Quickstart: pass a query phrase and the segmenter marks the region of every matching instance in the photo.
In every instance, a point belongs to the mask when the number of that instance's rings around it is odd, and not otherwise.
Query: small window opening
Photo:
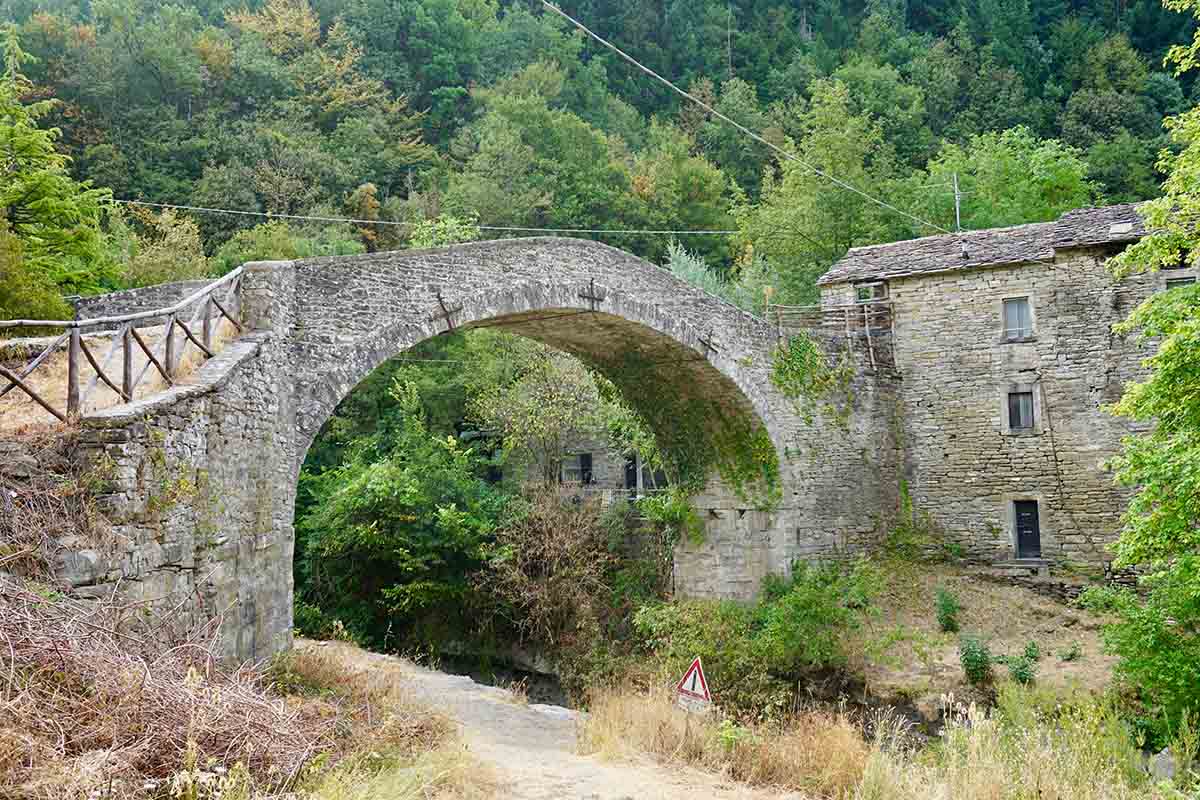
[[[579,483],[585,485],[593,483],[592,454],[588,453],[566,455],[562,467],[562,478],[563,482]]]
[[[1195,284],[1195,277],[1182,277],[1178,278],[1166,279],[1166,289],[1169,290],[1189,286]]]
[[[1004,299],[1003,310],[1004,338],[1009,341],[1027,339],[1033,336],[1031,311],[1028,297]]]
[[[1009,392],[1008,397],[1009,425],[1010,430],[1029,430],[1033,428],[1033,392]]]
[[[876,283],[860,284],[855,287],[856,296],[856,300],[861,303],[866,303],[874,301],[886,299],[887,295],[887,287],[885,283]]]

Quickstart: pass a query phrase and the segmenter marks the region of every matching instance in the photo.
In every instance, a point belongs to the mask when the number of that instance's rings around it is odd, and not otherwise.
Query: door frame
[[[1019,533],[1017,519],[1017,502],[1029,502],[1035,505],[1038,526],[1039,558],[1045,557],[1047,539],[1044,510],[1044,504],[1040,497],[1028,495],[1015,495],[1007,498],[1007,512],[1012,558],[1017,559],[1022,558],[1020,550]]]

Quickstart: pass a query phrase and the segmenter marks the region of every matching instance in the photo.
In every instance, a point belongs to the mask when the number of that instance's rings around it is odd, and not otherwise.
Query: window
[[[1003,303],[1004,340],[1009,341],[1033,338],[1033,333],[1031,309],[1028,297],[1006,299]]]
[[[1033,391],[1018,391],[1008,393],[1009,430],[1013,431],[1033,429]]]
[[[857,302],[864,303],[886,299],[887,295],[887,286],[883,283],[872,283],[868,284],[859,284],[855,288]]]
[[[1166,289],[1169,290],[1195,284],[1195,277],[1181,277],[1179,278],[1171,278],[1166,280]]]
[[[635,498],[668,488],[667,478],[663,470],[651,470],[636,453],[627,458],[625,469],[625,486],[631,498]]]
[[[589,484],[593,483],[592,453],[570,454],[564,458],[562,469],[562,481],[567,482]]]

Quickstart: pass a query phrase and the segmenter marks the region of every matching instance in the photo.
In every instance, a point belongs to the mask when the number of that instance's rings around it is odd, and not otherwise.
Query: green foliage
[[[1061,662],[1072,662],[1080,660],[1082,656],[1082,649],[1078,642],[1072,642],[1070,646],[1059,651],[1058,655]]]
[[[1141,566],[1143,598],[1118,590],[1091,590],[1083,599],[1088,605],[1110,609],[1118,619],[1104,631],[1105,648],[1121,657],[1116,673],[1139,694],[1160,731],[1176,724],[1186,715],[1200,713],[1200,500],[1196,463],[1200,462],[1200,360],[1200,293],[1191,287],[1155,294],[1142,303],[1116,330],[1157,342],[1157,351],[1146,363],[1151,372],[1145,380],[1127,383],[1121,400],[1110,410],[1146,425],[1150,431],[1125,438],[1123,454],[1111,462],[1119,481],[1134,491],[1115,550],[1117,566]],[[1148,229],[1154,231],[1109,262],[1118,277],[1193,262],[1200,251],[1200,237],[1193,220],[1200,207],[1200,110],[1193,109],[1166,121],[1175,149],[1164,152],[1159,167],[1169,175],[1163,185],[1164,196],[1140,208]],[[1200,44],[1199,37],[1188,46],[1172,48],[1171,57],[1181,71],[1195,66]],[[1200,6],[1192,0],[1182,0],[1171,7],[1200,17]]]
[[[669,541],[673,543],[685,538],[693,544],[702,544],[705,536],[704,524],[690,501],[690,496],[678,488],[673,488],[666,491],[648,495],[639,499],[637,503],[638,509],[651,525],[660,527],[667,532]]]
[[[848,425],[848,417],[853,400],[850,390],[850,383],[854,375],[853,367],[848,357],[833,365],[820,345],[805,331],[789,337],[787,344],[776,349],[771,376],[773,384],[795,404],[797,411],[811,426],[817,413],[824,413],[843,426]]]
[[[916,173],[910,180],[922,216],[951,229],[955,222],[953,192],[929,192],[921,186],[949,183],[957,174],[960,188],[970,198],[963,205],[962,226],[968,230],[1053,220],[1066,211],[1093,204],[1098,198],[1098,188],[1088,180],[1088,167],[1079,151],[1056,140],[1039,139],[1030,128],[1022,126],[996,133],[982,133],[972,137],[966,144],[946,143],[924,170]]]
[[[343,227],[326,225],[309,229],[297,228],[285,222],[274,220],[237,233],[220,247],[213,258],[217,272],[223,274],[247,262],[263,260],[288,260],[321,256],[354,254],[363,252],[364,248],[351,231]]]
[[[725,601],[687,601],[644,606],[634,617],[635,634],[665,675],[680,675],[694,657],[701,656],[716,702],[730,711],[767,715],[780,714],[792,706],[794,685],[813,672],[844,665],[850,654],[846,651],[847,633],[856,630],[873,610],[872,601],[879,589],[880,575],[865,562],[846,568],[796,564],[790,577],[768,578],[761,600],[754,606]]]
[[[938,587],[935,598],[935,611],[940,630],[944,632],[955,632],[959,630],[958,614],[961,609],[961,605],[956,595],[943,587]]]
[[[1027,653],[1017,657],[1011,657],[1006,660],[1010,677],[1016,682],[1023,685],[1027,685],[1032,684],[1036,675],[1037,660],[1029,657]]]
[[[965,636],[960,640],[959,651],[960,662],[968,682],[976,686],[981,686],[990,681],[992,674],[993,657],[986,643],[974,636]]]
[[[36,268],[25,261],[20,241],[8,232],[6,223],[0,219],[0,319],[29,318],[47,320],[63,320],[73,317],[73,310],[63,299],[45,271]]]
[[[1026,659],[1035,663],[1041,659],[1041,650],[1037,640],[1031,640],[1024,646],[1022,655]]]
[[[461,218],[451,215],[444,215],[435,219],[423,220],[415,225],[410,231],[409,246],[416,249],[439,247],[458,243],[474,241],[480,239],[480,231],[475,217]]]
[[[6,227],[5,237],[12,237],[21,247],[16,255],[14,245],[7,245],[5,280],[14,282],[0,289],[7,297],[5,305],[14,316],[36,316],[33,312],[56,308],[47,291],[50,285],[64,291],[82,293],[99,289],[105,277],[94,265],[104,259],[100,226],[101,205],[109,194],[71,178],[69,157],[58,150],[59,130],[40,126],[56,107],[53,100],[22,101],[33,90],[33,85],[20,70],[31,58],[20,48],[15,27],[7,24],[0,29],[4,71],[0,78],[0,163],[4,172],[0,187],[0,220]]]
[[[482,567],[487,558],[486,547],[508,504],[504,494],[478,479],[480,456],[451,438],[430,437],[421,416],[415,388],[398,380],[393,390],[398,418],[387,440],[372,436],[354,444],[351,457],[342,465],[302,476],[302,488],[318,501],[296,520],[305,598],[344,621],[355,632],[377,645],[393,621],[406,626],[433,612],[456,612],[469,597],[470,574]]]

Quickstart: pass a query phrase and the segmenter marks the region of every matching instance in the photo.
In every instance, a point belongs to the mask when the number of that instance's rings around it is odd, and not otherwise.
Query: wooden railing
[[[153,366],[168,386],[175,385],[181,361],[193,345],[206,359],[213,356],[214,327],[226,319],[238,332],[243,328],[237,318],[239,290],[243,269],[239,268],[168,307],[94,319],[63,321],[27,320],[0,321],[0,331],[24,328],[61,328],[65,331],[16,372],[0,364],[0,398],[18,388],[60,421],[77,418],[101,381],[125,403],[134,399],[136,389]],[[65,407],[56,408],[50,398],[44,397],[28,384],[29,377],[65,344],[69,356]],[[98,360],[84,338],[84,332],[97,329],[110,330],[117,326],[106,354]],[[138,330],[159,325],[166,327],[158,348],[151,348]],[[81,369],[84,359],[95,373],[85,387],[81,386]],[[121,357],[119,381],[114,380],[113,360],[119,352]],[[145,355],[146,362],[139,370],[135,365],[135,347]],[[192,328],[199,324],[199,337]]]
[[[766,312],[768,320],[775,323],[782,338],[794,330],[822,331],[832,338],[840,339],[856,351],[860,351],[872,371],[895,368],[894,316],[892,302],[881,298],[841,304],[814,306],[799,306],[771,305]]]

